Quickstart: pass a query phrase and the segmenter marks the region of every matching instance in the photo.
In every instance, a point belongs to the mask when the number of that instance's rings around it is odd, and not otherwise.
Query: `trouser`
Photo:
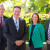
[[[47,44],[47,50],[50,50],[50,44]]]

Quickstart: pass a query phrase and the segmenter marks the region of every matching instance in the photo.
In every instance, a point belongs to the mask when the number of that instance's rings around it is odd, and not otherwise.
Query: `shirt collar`
[[[3,19],[3,16],[2,17]]]
[[[15,20],[19,21],[19,17],[18,19],[14,18],[14,15],[13,18],[14,22]]]

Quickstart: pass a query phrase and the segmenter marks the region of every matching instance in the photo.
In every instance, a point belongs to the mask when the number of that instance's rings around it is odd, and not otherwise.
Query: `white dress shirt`
[[[18,19],[14,18],[14,15],[13,18],[15,25],[17,28],[16,28],[18,32],[19,28],[19,17]],[[16,22],[17,20],[17,24]]]

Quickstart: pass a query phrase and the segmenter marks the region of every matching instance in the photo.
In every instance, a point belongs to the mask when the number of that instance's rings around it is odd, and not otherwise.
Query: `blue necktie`
[[[15,23],[17,31],[18,33],[18,25],[17,20],[16,18],[16,23]]]

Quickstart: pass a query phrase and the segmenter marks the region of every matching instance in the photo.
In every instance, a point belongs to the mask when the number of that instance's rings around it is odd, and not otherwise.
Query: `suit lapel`
[[[4,27],[5,21],[5,16],[3,16],[3,20],[2,21]]]
[[[47,27],[49,27],[50,21],[50,19],[48,23],[47,22]]]
[[[22,21],[19,17],[19,33],[22,27]]]
[[[11,19],[11,23],[13,30],[17,32],[17,31],[14,21],[12,16]]]
[[[14,31],[18,32],[17,31],[14,21],[12,16],[11,18],[11,23],[13,24],[10,24],[14,26],[13,27]],[[19,17],[19,30],[18,31],[19,33],[22,27],[22,24],[21,26],[22,22],[20,21],[22,21]]]
[[[38,27],[36,26],[39,24],[36,24],[35,28],[34,26],[33,35],[35,31]]]
[[[36,29],[38,24],[36,24],[35,28],[34,28],[33,33],[33,35]],[[30,30],[31,32],[32,25],[33,25],[32,23]]]

